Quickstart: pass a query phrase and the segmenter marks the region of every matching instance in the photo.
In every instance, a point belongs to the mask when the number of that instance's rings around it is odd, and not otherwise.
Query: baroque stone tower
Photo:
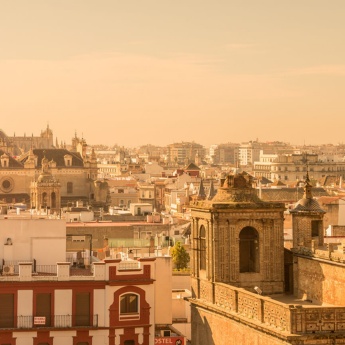
[[[57,179],[56,180],[49,170],[50,166],[52,167],[56,167],[56,163],[53,161],[49,162],[47,158],[44,157],[42,160],[42,169],[41,173],[37,179],[38,180],[31,183],[31,208],[42,209],[49,209],[53,212],[54,211],[58,212],[61,207],[61,198],[60,193],[61,189],[61,185]]]
[[[259,199],[255,190],[252,186],[252,179],[250,175],[243,173],[235,175],[228,175],[223,185],[212,200],[198,200],[192,206],[192,263],[193,293],[201,298],[212,300],[216,283],[224,283],[253,290],[256,285],[265,293],[281,293],[284,289],[283,283],[284,278],[283,221],[284,204],[271,203],[265,202]]]

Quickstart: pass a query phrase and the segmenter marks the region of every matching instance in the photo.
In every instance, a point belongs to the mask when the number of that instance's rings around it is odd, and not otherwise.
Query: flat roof
[[[305,300],[298,298],[294,297],[293,295],[279,294],[275,294],[271,295],[262,295],[262,296],[273,300],[282,303],[290,305],[301,305],[305,308],[326,307],[343,307],[342,305],[338,305],[326,303],[322,303],[315,301]]]
[[[142,221],[128,222],[104,222],[100,221],[102,222],[67,222],[66,225],[67,228],[72,227],[79,227],[83,228],[92,227],[122,227],[127,226],[129,227],[133,225],[137,225],[156,226],[160,226],[163,224],[161,223],[151,223]]]

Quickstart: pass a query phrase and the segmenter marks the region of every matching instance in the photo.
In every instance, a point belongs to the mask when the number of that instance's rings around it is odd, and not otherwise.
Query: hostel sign
[[[163,344],[172,345],[185,345],[184,337],[156,337],[155,340],[155,345],[159,345],[160,344],[165,345]]]

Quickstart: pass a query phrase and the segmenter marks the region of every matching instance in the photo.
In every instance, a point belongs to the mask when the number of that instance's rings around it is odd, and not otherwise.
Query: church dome
[[[306,198],[302,198],[297,202],[295,207],[291,212],[305,211],[324,212],[325,212],[320,206],[318,202],[314,199]]]
[[[48,173],[41,173],[38,178],[37,181],[37,182],[42,183],[55,183],[59,182],[53,177],[54,176]]]
[[[293,210],[289,211],[292,213],[303,212],[313,212],[326,213],[320,206],[318,202],[313,198],[312,191],[312,186],[309,179],[309,175],[307,172],[307,175],[304,188],[304,194],[302,198],[296,204]]]
[[[7,142],[8,141],[8,137],[2,129],[0,129],[0,139],[1,139]]]

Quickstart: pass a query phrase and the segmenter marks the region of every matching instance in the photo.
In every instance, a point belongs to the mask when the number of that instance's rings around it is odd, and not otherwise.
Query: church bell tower
[[[283,224],[285,205],[280,203],[263,202],[257,195],[257,191],[252,185],[252,177],[245,173],[239,173],[235,175],[228,175],[212,200],[196,200],[192,206],[192,286],[193,298],[204,300],[214,304],[213,300],[217,284],[228,284],[255,292],[254,288],[258,287],[264,294],[280,293],[284,292],[284,257]]]

